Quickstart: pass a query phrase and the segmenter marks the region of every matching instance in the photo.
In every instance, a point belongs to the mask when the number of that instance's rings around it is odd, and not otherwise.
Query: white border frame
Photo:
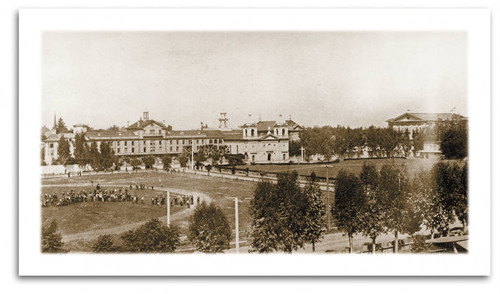
[[[490,142],[490,11],[486,9],[101,9],[22,9],[19,15],[19,155],[19,208],[19,274],[23,276],[38,275],[89,275],[93,276],[140,275],[146,276],[169,275],[175,276],[220,275],[238,276],[243,275],[300,275],[307,276],[420,275],[424,276],[443,275],[490,275],[491,238],[490,193]],[[41,32],[46,31],[170,31],[402,31],[468,31],[468,89],[470,133],[470,228],[469,253],[465,255],[365,255],[329,254],[216,255],[193,255],[175,254],[171,255],[129,254],[110,255],[76,254],[53,255],[40,253],[40,207],[38,197],[40,189],[39,158],[39,133],[41,118]]]

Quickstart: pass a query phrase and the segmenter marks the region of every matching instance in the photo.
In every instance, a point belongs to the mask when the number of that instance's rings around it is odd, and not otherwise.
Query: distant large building
[[[290,119],[285,121],[260,121],[253,123],[248,123],[236,129],[231,129],[227,127],[226,113],[221,113],[219,128],[210,129],[202,124],[200,130],[171,130],[162,123],[155,120],[149,119],[149,112],[144,112],[142,117],[136,122],[128,127],[115,130],[104,130],[96,131],[83,124],[73,126],[73,133],[56,134],[54,129],[44,142],[45,151],[44,156],[46,164],[52,164],[54,160],[58,158],[57,149],[59,140],[63,136],[70,141],[70,150],[73,154],[74,137],[76,133],[85,133],[85,137],[89,145],[94,141],[99,148],[102,142],[107,142],[117,156],[138,156],[170,154],[176,156],[182,153],[185,147],[190,146],[196,154],[199,147],[204,145],[227,146],[230,154],[240,154],[248,163],[284,163],[289,161],[289,140],[298,140],[298,133],[303,129]]]
[[[436,126],[441,123],[452,120],[466,121],[467,118],[458,114],[452,113],[412,113],[408,112],[400,115],[396,117],[387,120],[388,126],[400,131],[404,131],[408,130],[410,134],[410,139],[412,136],[414,131],[416,130],[420,131],[426,128]]]

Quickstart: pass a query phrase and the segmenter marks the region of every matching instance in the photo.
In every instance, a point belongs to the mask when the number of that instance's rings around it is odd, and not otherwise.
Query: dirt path
[[[79,240],[91,240],[96,239],[99,235],[108,234],[120,234],[130,230],[135,229],[146,223],[146,221],[142,221],[134,223],[118,226],[106,229],[87,231],[79,233],[63,235],[62,240],[63,242],[67,242]],[[199,192],[180,189],[160,187],[155,187],[155,190],[160,191],[169,191],[173,193],[187,195],[193,195],[195,204],[183,210],[171,215],[171,221],[186,220],[179,224],[183,225],[187,224],[187,218],[193,214],[197,202],[196,199],[200,197],[200,203],[204,201],[207,203],[211,203],[211,198],[206,194]],[[72,184],[54,184],[42,185],[42,187],[81,186],[88,186],[88,183],[74,183]],[[116,185],[118,186],[124,184],[117,182],[112,181],[104,183],[108,185]],[[159,220],[165,223],[167,222],[167,216],[159,217]]]

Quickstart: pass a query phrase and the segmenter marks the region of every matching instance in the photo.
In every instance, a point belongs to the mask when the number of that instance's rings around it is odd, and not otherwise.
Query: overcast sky
[[[386,126],[385,120],[406,112],[448,112],[455,107],[458,114],[467,115],[467,34],[459,32],[174,32],[44,32],[43,37],[42,75],[43,83],[42,123],[51,128],[54,114],[63,118],[68,126],[78,123],[85,123],[95,128],[106,128],[112,125],[126,126],[138,120],[143,111],[150,111],[150,118],[165,122],[177,129],[199,128],[201,121],[215,128],[219,112],[227,112],[231,128],[247,122],[249,113],[255,118],[261,115],[262,120],[275,120],[282,114],[305,126],[323,125]]]

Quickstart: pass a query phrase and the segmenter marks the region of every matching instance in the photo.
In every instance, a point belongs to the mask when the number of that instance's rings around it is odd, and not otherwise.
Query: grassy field
[[[166,206],[151,205],[151,196],[163,194],[159,191],[149,191],[139,190],[132,194],[145,197],[145,204],[134,204],[130,202],[82,202],[60,207],[56,206],[42,207],[42,224],[47,225],[53,218],[57,221],[59,230],[61,234],[65,235],[78,233],[86,231],[107,229],[118,226],[142,221],[151,218],[161,217],[166,215]],[[42,193],[58,193],[60,196],[60,191],[66,191],[73,189],[78,191],[82,187],[42,187]],[[174,206],[170,209],[172,214],[186,207]]]
[[[56,219],[60,231],[64,239],[65,235],[81,233],[139,222],[166,215],[166,208],[153,207],[148,200],[153,195],[166,192],[157,191],[158,187],[185,190],[188,195],[190,191],[202,193],[210,197],[223,210],[234,230],[234,197],[238,197],[240,201],[239,206],[240,240],[245,240],[250,226],[249,204],[253,194],[255,183],[235,180],[215,178],[209,178],[205,176],[186,174],[170,174],[152,171],[127,174],[98,175],[79,177],[46,179],[42,180],[42,193],[48,193],[61,191],[89,189],[92,181],[95,186],[99,182],[104,189],[114,187],[128,187],[137,183],[156,188],[155,190],[132,190],[132,195],[145,196],[146,205],[134,204],[129,202],[79,203],[61,207],[48,207],[42,208],[42,223],[47,223],[52,219]],[[89,242],[74,240],[69,245],[71,250],[84,251],[88,250]],[[187,223],[189,216],[187,215],[171,222],[180,226],[183,234],[187,234]],[[173,206],[172,214],[180,210],[180,206]]]
[[[130,185],[142,184],[147,186],[150,190],[142,190],[132,189],[130,194],[145,198],[145,204],[133,204],[129,202],[78,203],[62,207],[48,207],[42,208],[42,223],[46,224],[52,219],[56,219],[60,231],[64,238],[72,237],[70,242],[65,243],[71,251],[89,251],[91,245],[97,236],[95,232],[102,229],[125,227],[130,224],[144,222],[152,218],[162,217],[165,222],[166,207],[152,206],[150,200],[152,196],[166,193],[158,189],[176,189],[188,195],[192,193],[201,193],[207,196],[222,209],[234,231],[234,196],[240,200],[239,207],[240,240],[247,240],[250,229],[250,218],[249,209],[256,183],[247,181],[180,173],[173,174],[153,171],[141,172],[95,175],[78,177],[42,179],[42,193],[48,193],[74,190],[90,189],[92,185],[100,184],[103,189],[121,187],[130,189]],[[303,175],[308,175],[313,171],[319,176],[326,176],[326,168],[316,165],[255,165],[247,167],[253,170],[258,170],[272,172],[280,172],[296,170]],[[382,160],[366,160],[366,162],[375,164],[379,170],[383,164],[405,165],[411,175],[422,169],[431,169],[434,163],[428,160],[408,159],[384,159]],[[356,174],[360,172],[364,161],[342,161],[344,162],[329,164],[329,176],[333,178],[343,168]],[[181,235],[187,235],[187,227],[190,214],[184,207],[174,206],[171,212],[178,216],[172,223],[181,227]],[[190,248],[191,244],[185,243],[183,249]],[[82,234],[86,234],[86,238],[78,238]]]
[[[361,172],[362,167],[365,162],[368,164],[374,164],[379,171],[384,164],[397,165],[404,165],[407,169],[410,175],[413,175],[417,173],[421,170],[430,170],[435,163],[433,160],[417,159],[412,159],[393,158],[389,159],[377,159],[355,160],[348,160],[336,163],[328,163],[328,176],[333,178],[337,176],[338,172],[342,169],[346,170],[357,175]],[[319,164],[305,164],[301,165],[242,165],[237,168],[244,168],[248,167],[250,171],[275,172],[286,172],[295,170],[301,175],[309,175],[313,172],[320,177],[326,177],[326,167]]]

